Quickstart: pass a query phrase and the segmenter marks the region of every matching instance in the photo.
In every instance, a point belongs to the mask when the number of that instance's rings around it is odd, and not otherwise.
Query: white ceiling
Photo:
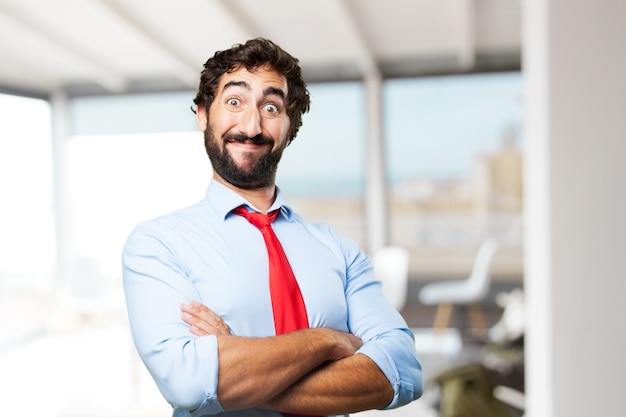
[[[0,0],[0,91],[44,96],[56,90],[64,90],[71,95],[186,89],[195,89],[202,64],[216,51],[257,36],[269,37],[299,59],[308,82],[356,79],[371,71],[389,77],[458,72],[519,69],[521,45],[521,13],[520,0],[176,0]]]

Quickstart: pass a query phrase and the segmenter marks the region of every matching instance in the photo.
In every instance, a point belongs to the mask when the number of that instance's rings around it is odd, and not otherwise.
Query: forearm
[[[275,397],[263,404],[262,408],[270,409],[288,413],[298,413],[316,415],[333,415],[353,413],[370,409],[383,408],[393,400],[394,392],[390,383],[383,373],[371,359],[361,354],[356,354],[337,361],[330,362],[308,374]]]
[[[246,338],[223,335],[218,337],[219,374],[218,379],[218,399],[225,410],[243,409],[258,406],[279,394],[300,379],[325,362],[352,355],[358,346],[351,345],[346,337],[332,330],[319,328],[317,329],[306,329],[280,336],[264,338]]]

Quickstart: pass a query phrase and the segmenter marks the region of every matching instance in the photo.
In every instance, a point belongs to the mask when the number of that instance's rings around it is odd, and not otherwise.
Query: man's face
[[[253,72],[243,68],[230,73],[225,73],[220,80],[215,98],[207,112],[199,107],[197,117],[199,128],[204,131],[208,154],[215,173],[225,181],[237,187],[245,189],[258,189],[273,186],[277,167],[283,152],[288,143],[286,136],[290,124],[285,107],[285,102],[288,92],[286,79],[273,70],[260,68]]]

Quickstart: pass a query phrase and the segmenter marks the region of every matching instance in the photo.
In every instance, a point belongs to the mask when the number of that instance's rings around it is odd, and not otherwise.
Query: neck
[[[258,189],[244,189],[237,187],[226,181],[214,171],[213,177],[216,181],[229,188],[242,196],[253,205],[264,213],[266,213],[275,201],[275,196],[276,190],[274,184],[264,188]]]

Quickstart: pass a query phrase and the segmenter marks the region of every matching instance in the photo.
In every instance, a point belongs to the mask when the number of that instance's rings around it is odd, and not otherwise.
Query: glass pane
[[[390,195],[391,243],[408,247],[412,249],[412,275],[418,279],[429,280],[440,274],[462,275],[469,272],[477,244],[488,237],[495,237],[506,243],[494,261],[494,273],[521,278],[522,149],[523,143],[521,128],[523,114],[522,78],[519,72],[436,77],[387,81],[385,89],[385,118]]]
[[[309,86],[311,97],[311,111],[303,116],[303,124],[296,138],[285,152],[278,171],[277,182],[289,196],[304,196],[335,197],[348,195],[358,197],[363,195],[364,171],[364,95],[362,85],[358,83],[333,83],[331,84],[314,84]]]
[[[0,193],[2,197],[0,208],[0,278],[2,286],[15,286],[41,290],[49,286],[52,271],[54,267],[55,247],[52,190],[51,146],[50,127],[50,111],[48,103],[42,100],[5,95],[0,95],[0,112],[2,119],[0,126]]]
[[[203,198],[209,181],[209,162],[205,152],[202,136],[199,132],[179,132],[175,133],[90,136],[75,136],[69,144],[71,206],[73,223],[73,242],[76,252],[94,259],[109,278],[121,278],[121,254],[124,243],[131,230],[137,223],[194,203]]]
[[[277,183],[286,194],[286,201],[303,216],[312,221],[324,221],[332,225],[339,232],[364,244],[364,217],[362,200],[364,192],[365,166],[365,148],[364,93],[362,83],[346,83],[314,84],[308,86],[311,96],[311,111],[303,116],[303,124],[295,140],[285,151],[278,170]]]
[[[4,95],[0,95],[0,112],[2,119],[0,126],[0,194],[2,198],[0,211],[0,350],[13,346],[44,331],[50,314],[51,297],[56,253],[53,209],[50,120],[49,104],[42,100]]]
[[[201,133],[196,130],[190,132],[98,135],[80,135],[72,138],[69,145],[69,169],[73,243],[77,252],[96,260],[108,277],[118,279],[120,271],[120,256],[123,244],[131,229],[139,222],[196,202],[204,197],[210,174],[210,164],[205,152]],[[302,127],[295,141],[286,149],[278,170],[277,183],[285,193],[288,203],[312,221],[329,221],[341,232],[357,239],[363,238],[363,226],[361,198],[363,192],[363,155],[362,88],[359,83],[316,84],[309,86],[312,98],[312,112],[305,115]]]

